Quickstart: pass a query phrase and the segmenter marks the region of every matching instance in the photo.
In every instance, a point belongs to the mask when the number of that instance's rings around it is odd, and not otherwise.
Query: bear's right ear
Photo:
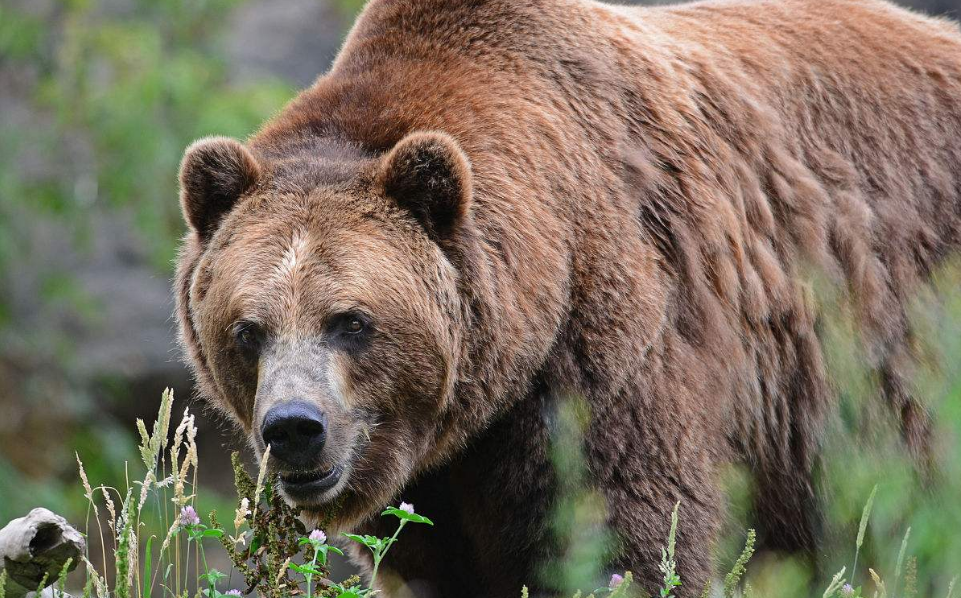
[[[384,193],[413,215],[435,241],[442,241],[449,236],[467,215],[472,195],[472,174],[469,160],[457,142],[448,134],[437,132],[415,132],[403,138],[382,158],[377,180]]]
[[[197,141],[187,148],[180,169],[180,196],[181,206],[185,219],[198,235],[202,243],[206,243],[216,230],[224,216],[233,208],[240,196],[255,184],[260,174],[260,169],[254,157],[246,147],[234,139],[223,137],[209,137]]]

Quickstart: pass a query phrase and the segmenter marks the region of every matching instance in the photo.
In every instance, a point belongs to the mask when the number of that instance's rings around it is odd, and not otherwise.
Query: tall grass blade
[[[878,574],[874,570],[869,568],[869,573],[877,589],[875,596],[878,596],[878,598],[886,598],[887,596],[885,584]]]
[[[853,566],[852,565],[851,576],[853,581],[856,574],[856,569],[860,548],[862,547],[875,496],[879,487],[875,485],[863,509],[856,541],[856,549]]]
[[[73,557],[69,557],[64,564],[59,574],[57,582],[58,598],[65,596],[65,589],[66,579],[74,560]]]
[[[130,598],[130,586],[133,572],[132,565],[137,561],[131,551],[136,551],[136,545],[134,537],[134,528],[132,487],[127,492],[116,527],[118,536],[117,540],[116,557],[116,575],[114,592],[115,598]]]
[[[917,571],[917,561],[916,557],[911,557],[907,562],[905,574],[905,584],[903,594],[903,598],[915,598],[918,594]]]
[[[895,574],[892,590],[893,595],[897,596],[897,591],[902,570],[903,562],[911,531],[911,527],[908,527],[902,541],[896,563]]]
[[[145,553],[143,563],[143,568],[144,572],[143,579],[143,584],[141,594],[141,598],[151,598],[152,582],[152,544],[154,539],[154,535],[148,538],[145,549]]]
[[[676,541],[676,534],[679,520],[678,519],[678,515],[680,504],[679,500],[675,505],[671,517],[671,525],[668,540],[668,556],[670,560],[674,561]]]
[[[841,587],[845,581],[843,577],[847,568],[843,567],[839,572],[835,574],[821,598],[829,598],[835,594]]]
[[[747,537],[744,548],[735,563],[731,571],[725,576],[724,585],[724,594],[725,598],[734,598],[738,583],[746,571],[746,566],[753,554],[756,540],[756,534],[755,530],[751,529],[747,532]]]

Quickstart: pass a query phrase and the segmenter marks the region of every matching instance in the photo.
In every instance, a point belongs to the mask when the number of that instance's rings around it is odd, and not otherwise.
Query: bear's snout
[[[264,443],[270,446],[271,455],[290,467],[299,469],[315,467],[326,442],[328,429],[327,416],[316,406],[304,401],[288,401],[272,407],[265,416],[261,432]]]

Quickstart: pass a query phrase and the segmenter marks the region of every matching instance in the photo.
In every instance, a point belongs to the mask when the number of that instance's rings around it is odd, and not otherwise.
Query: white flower
[[[321,544],[325,543],[327,539],[326,535],[323,531],[318,529],[315,529],[310,533],[309,538],[310,540],[319,542]]]

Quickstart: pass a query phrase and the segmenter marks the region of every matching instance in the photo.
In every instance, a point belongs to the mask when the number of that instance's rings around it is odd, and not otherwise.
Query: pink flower
[[[327,536],[323,531],[318,529],[314,529],[309,535],[309,539],[317,542],[322,544],[326,542]]]
[[[183,507],[182,507],[180,515],[180,525],[183,527],[188,527],[200,524],[200,518],[193,506],[188,505]]]
[[[623,576],[617,574],[613,574],[609,582],[609,586],[612,590],[617,588],[622,584],[624,580]]]
[[[402,501],[399,507],[399,510],[403,511],[409,514],[414,514],[414,506],[411,504]]]
[[[854,595],[854,587],[850,584],[845,584],[841,590],[841,595],[847,598]]]

